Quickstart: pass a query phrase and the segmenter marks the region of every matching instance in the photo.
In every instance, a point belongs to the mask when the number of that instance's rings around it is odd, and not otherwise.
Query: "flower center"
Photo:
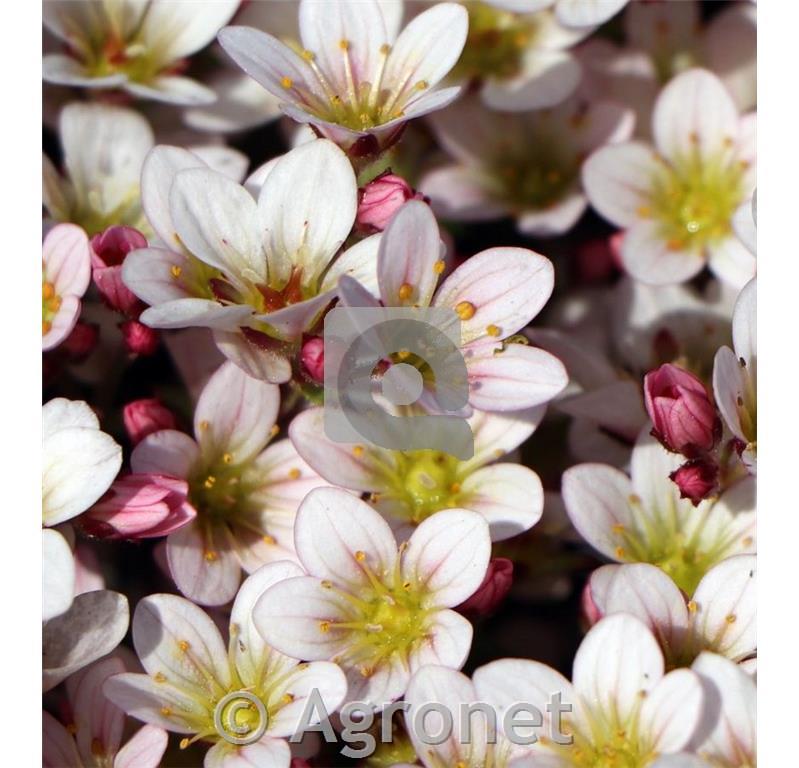
[[[61,305],[61,297],[56,294],[54,284],[46,281],[43,277],[42,288],[42,336],[46,335],[52,329],[52,322]]]
[[[500,10],[482,2],[467,2],[466,6],[469,17],[469,33],[461,57],[452,72],[455,78],[477,79],[488,77],[509,78],[518,74],[522,67],[524,51],[528,48],[535,35],[537,25],[531,18]]]
[[[650,764],[653,757],[651,750],[644,749],[634,734],[623,728],[617,728],[612,733],[596,735],[586,738],[579,734],[575,734],[573,745],[566,747],[567,753],[571,760],[571,764],[583,768],[642,768]]]
[[[649,203],[639,208],[639,214],[646,218],[652,218],[660,224],[661,234],[672,250],[702,251],[706,247],[723,241],[731,232],[731,217],[744,198],[743,177],[747,166],[730,152],[724,151],[714,158],[703,158],[695,151],[671,165],[664,164],[653,180]]]

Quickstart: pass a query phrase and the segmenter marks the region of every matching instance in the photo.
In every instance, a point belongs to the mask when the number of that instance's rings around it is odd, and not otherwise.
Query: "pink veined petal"
[[[489,562],[491,548],[488,524],[479,514],[463,509],[452,509],[439,512],[423,521],[413,533],[403,554],[401,565],[403,580],[409,580],[425,591],[425,605],[429,607],[452,607],[466,600],[481,585]]]
[[[655,144],[660,152],[670,160],[677,161],[697,151],[706,159],[724,151],[728,140],[737,141],[739,132],[739,118],[737,109],[729,93],[717,76],[707,70],[691,69],[675,77],[663,88],[656,102],[653,114],[652,128]]]
[[[45,528],[42,532],[42,620],[46,621],[64,613],[68,610],[73,600],[76,577],[76,570],[72,551],[69,544],[62,534],[56,530]]]
[[[418,200],[410,200],[394,216],[383,234],[378,251],[378,280],[381,298],[385,306],[418,306],[425,307],[429,305],[438,280],[438,273],[435,266],[443,257],[443,249],[436,220],[428,205]]]
[[[569,27],[591,27],[602,24],[609,20],[627,4],[630,0],[558,0],[555,4],[555,12],[558,19],[561,23]]]
[[[320,288],[323,292],[340,289],[340,278],[347,277],[356,281],[372,293],[378,294],[378,280],[377,271],[379,246],[382,239],[382,233],[378,233],[362,240],[349,248],[332,263],[326,272]]]
[[[151,725],[145,725],[137,731],[119,751],[114,758],[113,768],[158,768],[168,744],[168,736],[166,731],[161,728]]]
[[[753,653],[757,648],[756,629],[756,595],[757,573],[756,557],[752,555],[737,555],[726,559],[708,571],[700,582],[693,596],[697,611],[692,615],[692,632],[699,647],[722,655],[734,661],[740,661]]]
[[[192,145],[190,149],[192,153],[203,161],[208,167],[232,180],[245,186],[244,181],[247,175],[249,164],[249,158],[238,150],[225,146],[210,144],[206,145]]]
[[[538,313],[550,297],[554,286],[554,270],[551,262],[545,257],[530,250],[519,248],[491,248],[475,255],[462,264],[445,280],[436,293],[433,306],[453,308],[460,314],[460,308],[470,304],[473,310],[461,323],[462,344],[466,344],[476,340],[492,338],[499,339],[507,338],[528,324]]]
[[[335,621],[346,621],[350,618],[349,604],[330,589],[324,588],[320,579],[310,576],[302,576],[281,581],[269,588],[258,600],[253,611],[253,622],[266,643],[282,653],[306,660],[328,660],[347,647],[349,640],[348,631],[335,629]],[[323,622],[331,622],[328,630],[321,629]]]
[[[226,526],[211,528],[204,532],[195,521],[170,534],[167,539],[167,556],[171,575],[181,592],[191,600],[200,604],[213,606],[226,604],[235,596],[240,582],[241,569],[229,531]]]
[[[182,272],[191,269],[188,257],[183,254],[161,248],[143,248],[131,252],[127,255],[122,266],[122,280],[126,287],[145,303],[152,305],[156,305],[192,296],[180,279],[176,279],[173,270]]]
[[[648,200],[653,180],[659,168],[657,155],[650,146],[641,142],[629,142],[602,147],[593,153],[584,164],[582,170],[582,184],[591,204],[604,218],[621,227],[629,227],[640,221],[638,210]]]
[[[289,768],[292,759],[289,745],[285,740],[272,738],[264,736],[257,742],[239,747],[235,747],[223,741],[218,742],[206,752],[202,768]]]
[[[690,669],[677,669],[666,675],[652,688],[641,706],[640,717],[640,726],[642,734],[658,753],[674,753],[686,748],[699,727],[705,712],[706,702],[699,676]]]
[[[630,479],[616,468],[600,464],[582,464],[566,470],[562,478],[562,494],[568,515],[575,528],[588,543],[602,554],[614,560],[618,560],[618,537],[614,536],[613,527],[617,525],[629,526],[634,520],[629,504],[629,498],[633,491]]]
[[[741,288],[755,277],[757,268],[756,256],[733,234],[716,243],[708,245],[709,256],[708,263],[709,268],[719,279],[735,288]]]
[[[347,94],[352,87],[356,93],[360,92],[363,83],[373,84],[382,63],[381,47],[393,43],[393,38],[389,36],[380,5],[374,0],[356,3],[345,0],[306,0],[299,5],[299,29],[303,47],[315,54],[315,62],[337,94]],[[346,51],[341,41],[346,41]]]
[[[458,165],[448,165],[427,173],[422,179],[419,186],[420,191],[429,198],[436,213],[443,218],[458,221],[489,221],[508,215],[508,208],[500,202],[494,200],[482,175],[478,170]]]
[[[205,327],[217,330],[232,330],[246,324],[252,316],[252,310],[249,306],[235,305],[224,306],[218,302],[206,299],[189,297],[176,299],[145,310],[140,317],[141,322],[153,328],[166,329],[175,329],[191,327]]]
[[[545,406],[537,406],[523,411],[517,411],[506,414],[500,413],[492,413],[475,410],[469,420],[469,425],[473,432],[475,455],[465,464],[471,471],[509,453],[522,444],[535,432],[542,420],[546,410]]]
[[[53,349],[65,340],[73,330],[78,321],[81,309],[81,301],[76,295],[67,295],[62,298],[61,304],[56,314],[52,319],[50,330],[42,336],[42,350],[47,351]]]
[[[363,676],[357,668],[350,668],[346,670],[349,684],[347,698],[354,701],[361,701],[366,703],[376,710],[382,710],[392,701],[397,699],[404,693],[410,678],[410,671],[407,659],[402,655],[397,654],[383,660],[375,667],[373,672],[368,678]]]
[[[473,637],[473,629],[469,620],[454,610],[444,609],[436,612],[430,620],[429,629],[424,641],[415,648],[409,659],[410,671],[413,672],[429,664],[440,664],[455,669],[460,669],[465,663],[470,651]]]
[[[311,330],[326,307],[332,303],[336,297],[336,291],[331,289],[311,298],[269,313],[253,315],[252,320],[257,323],[263,323],[269,326],[277,337],[287,340],[296,341],[300,339],[303,333]]]
[[[231,464],[241,464],[252,458],[266,446],[277,418],[280,401],[280,392],[277,386],[249,377],[232,362],[226,362],[212,375],[199,398],[194,414],[194,431],[202,454],[208,458],[229,454]]]
[[[151,100],[174,106],[194,107],[213,103],[216,99],[216,94],[212,89],[191,78],[172,75],[165,75],[154,78],[146,84],[128,80],[123,87],[125,91],[138,98]]]
[[[245,373],[254,378],[264,380],[274,384],[284,383],[290,380],[292,376],[291,364],[284,354],[276,349],[266,349],[247,339],[238,331],[227,331],[215,329],[213,335],[214,341],[221,352]]]
[[[455,3],[440,3],[416,16],[406,25],[393,45],[386,66],[384,82],[393,89],[400,87],[404,93],[410,92],[418,82],[425,81],[431,89],[448,74],[459,58],[466,40],[468,28],[468,15],[465,8]]]
[[[73,224],[64,223],[56,225],[48,233],[43,243],[42,257],[45,279],[54,285],[56,295],[60,296],[73,295],[79,298],[85,293],[91,278],[91,259],[88,239],[85,232],[79,227]]]
[[[540,520],[543,509],[543,490],[540,479],[531,469],[517,464],[501,463],[481,468],[469,475],[462,483],[460,497],[462,506],[480,514],[490,526],[491,541],[501,541],[519,534],[531,528]]]
[[[295,547],[301,562],[309,574],[357,589],[371,583],[364,567],[376,574],[391,573],[397,557],[397,545],[390,528],[380,515],[367,504],[346,491],[336,488],[318,488],[308,494],[299,509],[295,525]]]
[[[676,250],[672,248],[662,234],[659,222],[641,220],[633,224],[627,232],[622,242],[621,259],[626,270],[633,278],[647,284],[656,286],[680,283],[690,279],[700,272],[706,263],[705,254],[696,251]]]
[[[297,451],[313,469],[330,482],[345,488],[361,491],[379,491],[385,489],[385,481],[378,472],[379,454],[375,448],[366,448],[361,452],[353,451],[354,446],[329,440],[324,433],[324,412],[322,408],[311,408],[296,415],[289,426],[289,436]]]
[[[125,713],[109,703],[103,694],[102,687],[105,681],[112,675],[124,672],[125,666],[121,659],[111,655],[69,677],[66,684],[68,696],[72,710],[73,723],[77,729],[75,734],[76,744],[85,764],[91,764],[96,758],[98,744],[104,755],[111,756],[117,752],[122,738],[125,721]]]
[[[74,739],[64,726],[46,711],[42,710],[42,768],[82,768],[83,763],[77,751]]]
[[[475,408],[488,411],[516,411],[544,404],[556,397],[568,385],[568,374],[560,361],[548,352],[522,344],[510,343],[503,347],[491,342],[463,347],[470,388],[469,402]]]
[[[297,662],[292,659],[278,659],[257,631],[253,622],[253,609],[258,600],[267,589],[282,580],[303,575],[302,569],[296,564],[286,561],[267,564],[256,571],[243,582],[236,596],[230,616],[231,636],[237,638],[232,642],[236,667],[244,685],[259,685],[266,669],[278,664],[283,669],[288,669]]]
[[[193,439],[184,433],[176,430],[161,430],[146,436],[135,448],[131,456],[131,467],[134,473],[144,473],[163,474],[182,479],[188,478],[195,464],[199,458],[199,452],[197,444]]]
[[[641,705],[641,691],[650,692],[663,677],[664,667],[663,655],[652,633],[641,621],[630,615],[618,614],[604,618],[589,631],[579,648],[575,657],[573,671],[573,684],[583,703],[595,716],[603,717],[612,722],[627,723]]]
[[[231,681],[226,648],[216,624],[204,611],[190,601],[175,595],[157,594],[148,596],[139,602],[136,608],[133,621],[133,641],[139,658],[147,673],[152,676],[160,672],[173,685],[200,698],[208,698],[210,679],[225,687],[230,687]]]

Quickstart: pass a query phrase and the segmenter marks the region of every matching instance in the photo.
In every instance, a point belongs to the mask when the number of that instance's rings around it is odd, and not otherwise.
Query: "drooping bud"
[[[95,348],[99,339],[99,326],[94,323],[89,323],[78,321],[70,334],[62,344],[62,348],[67,352],[72,360],[77,362],[85,360]]]
[[[120,324],[120,328],[126,348],[132,353],[145,356],[153,354],[157,350],[160,338],[159,332],[143,324],[137,320],[129,320]]]
[[[411,199],[423,199],[402,177],[387,172],[379,176],[367,184],[360,192],[360,200],[358,208],[356,222],[358,227],[363,231],[370,232],[383,231],[399,208]]]
[[[644,381],[644,393],[646,409],[653,424],[652,434],[660,441],[667,450],[693,458],[713,449],[721,437],[721,420],[704,384],[693,374],[673,364],[666,364],[646,374]]]
[[[513,582],[513,564],[511,560],[504,558],[495,558],[490,561],[483,581],[474,594],[457,607],[457,611],[475,618],[481,618],[491,615],[499,606],[508,594]]]
[[[714,461],[707,459],[695,459],[688,461],[670,474],[670,478],[679,488],[681,498],[690,500],[695,507],[703,500],[713,495],[718,490],[719,467]]]
[[[130,318],[137,318],[145,305],[122,283],[122,265],[125,257],[130,251],[148,246],[146,239],[139,231],[129,227],[114,226],[93,237],[90,242],[92,250],[92,274],[93,280],[103,299],[110,308]]]
[[[147,398],[133,401],[125,405],[123,409],[123,418],[125,429],[132,443],[136,445],[148,435],[161,430],[176,428],[176,419],[172,412],[155,398]]]
[[[300,359],[303,371],[311,380],[318,384],[324,383],[324,340],[320,337],[311,337],[303,342],[300,354]]]
[[[586,631],[595,624],[602,618],[602,613],[594,600],[591,585],[590,578],[585,585],[581,595],[580,606],[580,621]]]
[[[87,534],[110,539],[138,539],[164,536],[184,526],[196,516],[196,512],[187,500],[188,484],[185,480],[154,474],[130,474],[115,481],[104,497],[82,516],[80,523]]]
[[[618,256],[620,233],[616,233],[609,237],[593,239],[583,244],[576,252],[576,263],[578,280],[583,283],[594,283],[606,280],[612,276],[619,268],[619,260]]]

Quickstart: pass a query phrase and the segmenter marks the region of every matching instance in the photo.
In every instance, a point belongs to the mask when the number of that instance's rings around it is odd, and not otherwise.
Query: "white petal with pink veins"
[[[647,740],[658,753],[673,753],[687,747],[700,725],[706,705],[703,687],[697,674],[688,669],[677,669],[666,675],[651,689],[641,705],[640,716],[641,736]]]
[[[168,744],[168,736],[165,730],[152,725],[146,725],[137,731],[119,751],[114,758],[113,768],[158,768]]]
[[[131,456],[131,467],[134,473],[148,473],[163,474],[182,479],[188,478],[195,464],[199,458],[199,452],[197,444],[193,439],[184,433],[176,430],[161,430],[146,436],[135,448]]]

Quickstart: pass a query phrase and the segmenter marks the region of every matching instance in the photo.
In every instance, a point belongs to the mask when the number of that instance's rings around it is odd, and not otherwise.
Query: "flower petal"
[[[47,621],[66,612],[69,608],[73,601],[76,572],[72,550],[64,537],[58,531],[45,528],[42,532],[42,620]]]
[[[642,734],[657,753],[668,753],[677,752],[687,746],[700,724],[706,704],[701,682],[697,674],[689,669],[678,669],[669,673],[651,689],[641,705],[640,724]]]
[[[113,768],[158,768],[168,744],[168,736],[166,731],[153,725],[146,725],[137,731],[117,753],[114,759]]]
[[[145,474],[161,474],[183,479],[187,479],[199,457],[198,447],[194,440],[184,433],[174,430],[161,430],[146,436],[135,448],[131,456],[131,467],[134,473]]]
[[[190,269],[189,259],[186,255],[161,248],[144,248],[129,252],[122,265],[122,276],[124,284],[140,299],[150,305],[157,305],[192,296],[180,280],[175,278],[174,271]]]
[[[91,259],[88,239],[85,232],[79,227],[73,224],[66,223],[56,225],[47,234],[43,242],[42,253],[44,276],[48,282],[52,283],[58,296],[74,295],[79,298],[85,293],[91,279]]]
[[[658,222],[642,220],[634,224],[627,232],[622,242],[621,259],[624,267],[632,277],[650,285],[665,285],[683,282],[690,279],[700,272],[705,264],[705,258],[702,252],[673,249],[663,237]]]

